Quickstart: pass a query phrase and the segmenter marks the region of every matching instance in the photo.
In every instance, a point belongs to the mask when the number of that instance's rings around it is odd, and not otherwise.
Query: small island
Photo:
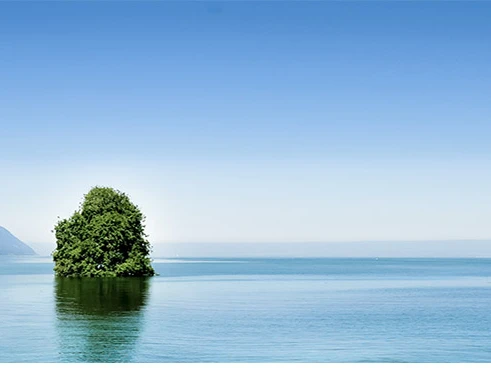
[[[57,246],[53,254],[55,265],[54,270],[57,276],[70,277],[110,277],[151,276],[156,275],[149,256],[151,248],[144,232],[144,217],[139,208],[131,202],[126,194],[109,187],[94,187],[84,197],[79,209],[70,218],[59,221],[55,227],[55,233]]]

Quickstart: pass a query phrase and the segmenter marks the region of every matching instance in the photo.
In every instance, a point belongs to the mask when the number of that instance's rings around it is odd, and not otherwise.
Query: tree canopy
[[[155,273],[151,265],[150,255],[150,245],[144,232],[144,217],[139,208],[131,202],[127,195],[112,188],[104,187],[94,187],[85,195],[80,207],[70,218],[59,221],[55,227],[55,232],[57,247],[53,254],[53,259],[55,263],[54,271],[59,276],[92,277],[147,276],[153,276]]]

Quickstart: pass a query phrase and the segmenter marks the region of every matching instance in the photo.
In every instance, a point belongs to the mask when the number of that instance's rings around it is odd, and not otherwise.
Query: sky
[[[127,193],[147,216],[147,232],[153,244],[170,243],[260,243],[491,239],[491,22],[491,2],[314,1],[140,2],[91,1],[17,2],[1,1],[0,12],[0,224],[28,243],[52,244],[54,223],[75,212],[84,194],[95,185],[112,186]]]

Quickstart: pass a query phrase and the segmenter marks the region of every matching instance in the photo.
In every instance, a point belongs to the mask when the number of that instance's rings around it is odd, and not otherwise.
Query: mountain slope
[[[0,255],[34,255],[36,254],[33,249],[21,241],[13,235],[6,229],[0,226]]]

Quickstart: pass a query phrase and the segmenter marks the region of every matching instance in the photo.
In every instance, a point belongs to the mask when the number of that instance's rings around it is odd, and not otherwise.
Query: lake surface
[[[491,362],[491,259],[186,259],[174,260],[156,259],[154,265],[160,276],[149,279],[60,279],[53,277],[51,259],[38,257],[0,257],[0,362]]]

